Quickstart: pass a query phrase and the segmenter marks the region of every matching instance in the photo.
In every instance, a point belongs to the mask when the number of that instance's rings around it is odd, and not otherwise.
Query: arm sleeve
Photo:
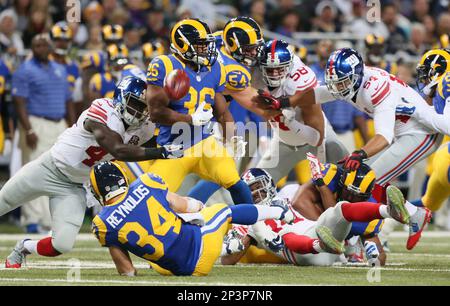
[[[296,133],[298,139],[310,145],[316,147],[320,139],[320,134],[317,130],[298,121],[294,119],[290,121],[286,121],[286,125],[288,126],[290,130]],[[286,110],[283,110],[283,115]]]
[[[418,121],[425,126],[434,130],[439,133],[450,135],[450,96],[445,101],[445,106],[444,110],[442,114],[437,113],[433,107],[420,104],[420,106],[416,106],[416,112],[412,115]]]
[[[333,97],[333,96],[328,90],[326,86],[322,85],[323,86],[316,87],[314,90],[316,104],[321,104],[337,100]]]
[[[382,136],[387,140],[390,145],[394,138],[394,131],[396,119],[396,114],[395,103],[389,103],[389,101],[385,101],[385,103],[382,103],[375,107],[373,117],[375,130],[375,134],[378,134]],[[386,99],[396,99],[396,94],[392,91]]]

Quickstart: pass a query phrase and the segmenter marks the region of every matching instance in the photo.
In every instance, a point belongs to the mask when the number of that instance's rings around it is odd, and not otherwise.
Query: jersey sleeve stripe
[[[390,87],[388,83],[387,86],[384,87],[383,91],[380,92],[377,96],[372,99],[372,103],[375,107],[376,106],[382,102],[389,94],[390,92]]]
[[[106,121],[102,118],[90,112],[87,113],[88,118],[96,119],[97,120],[106,125]]]
[[[381,86],[379,90],[372,94],[371,97],[374,98],[378,95],[384,90],[387,85],[388,87],[388,83],[386,80]]]
[[[93,105],[89,108],[88,114],[89,113],[95,114],[101,117],[106,121],[108,117],[107,116],[107,112],[104,110],[100,108]]]

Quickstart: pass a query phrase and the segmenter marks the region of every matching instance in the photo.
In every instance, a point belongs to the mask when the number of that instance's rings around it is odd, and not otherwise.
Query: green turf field
[[[106,249],[98,247],[97,242],[88,234],[80,234],[74,252],[55,258],[28,257],[27,268],[19,270],[8,270],[0,269],[0,286],[11,285],[144,285],[240,285],[390,285],[450,285],[450,233],[434,232],[428,232],[414,251],[410,252],[404,248],[406,238],[396,237],[391,239],[392,253],[388,254],[388,265],[380,270],[371,270],[367,267],[355,266],[336,266],[324,268],[312,267],[296,267],[285,265],[248,265],[226,266],[216,265],[210,275],[202,278],[194,277],[163,277],[148,268],[145,261],[132,257],[139,272],[139,276],[135,278],[124,278],[117,275],[112,262]],[[3,265],[4,258],[8,255],[16,240],[24,235],[0,235],[0,257]],[[368,273],[374,282],[370,283],[367,279]]]

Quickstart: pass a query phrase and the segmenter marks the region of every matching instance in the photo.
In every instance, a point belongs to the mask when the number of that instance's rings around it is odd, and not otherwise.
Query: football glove
[[[363,149],[355,151],[354,152],[342,160],[337,163],[342,164],[344,165],[344,170],[351,171],[357,170],[360,167],[364,160],[368,158],[367,154]]]
[[[279,109],[290,107],[289,98],[287,97],[276,98],[272,96],[269,92],[261,89],[258,90],[258,95],[259,101],[266,105],[275,110],[281,110]]]
[[[325,185],[323,178],[324,177],[321,170],[322,169],[322,165],[319,160],[316,156],[309,152],[307,154],[307,159],[308,159],[311,172],[312,180],[313,184],[320,187]]]
[[[222,250],[223,255],[227,254],[228,255],[240,252],[244,250],[244,245],[242,240],[244,236],[239,233],[235,228],[234,228],[229,231],[229,233],[225,236],[224,240],[223,251]]]
[[[365,241],[364,246],[366,256],[369,266],[373,266],[372,267],[381,265],[380,264],[379,257],[380,254],[377,247],[376,243],[371,241]]]
[[[206,102],[204,102],[206,101],[202,102],[191,116],[192,118],[192,124],[195,126],[202,126],[208,123],[213,117],[213,112],[212,108],[205,110]]]

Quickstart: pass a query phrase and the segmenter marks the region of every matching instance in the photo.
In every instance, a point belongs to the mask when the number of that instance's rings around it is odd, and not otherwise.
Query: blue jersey
[[[106,73],[97,73],[93,75],[89,83],[89,90],[93,92],[99,93],[101,97],[106,98],[111,98],[111,100],[114,96],[114,92],[116,87],[115,82],[113,76],[108,72],[104,72]]]
[[[324,182],[333,193],[338,194],[340,193],[342,187],[341,187],[339,182],[341,177],[343,173],[343,169],[334,164],[327,163],[323,165],[322,173],[324,176]],[[361,235],[368,237],[374,236],[379,233],[385,220],[375,220],[371,222],[352,222],[352,227],[348,238]],[[372,196],[367,202],[377,202]]]
[[[9,69],[7,65],[0,59],[0,95],[3,95],[5,91],[7,82],[10,80],[11,74]]]
[[[446,101],[450,96],[450,72],[447,72],[442,78],[442,79],[438,84],[437,89],[437,93],[436,93],[434,98],[433,99],[433,104],[435,109],[438,114],[443,114],[445,109]]]
[[[167,200],[168,187],[160,177],[150,174],[144,174],[130,185],[129,189],[124,198],[115,204],[106,207],[93,219],[93,232],[102,246],[115,246],[126,250],[142,258],[150,261],[165,269],[170,271],[175,275],[192,275],[200,255],[201,245],[201,234],[200,227],[182,222],[175,212],[171,209]]]
[[[72,93],[73,93],[75,87],[75,83],[76,81],[80,76],[79,68],[77,63],[74,61],[70,60],[69,59],[65,65],[67,73],[67,80],[69,84],[69,88]]]
[[[215,93],[222,93],[225,88],[225,73],[223,65],[218,60],[211,67],[203,67],[198,73],[186,65],[174,55],[161,55],[152,60],[148,67],[147,76],[147,83],[154,86],[163,87],[165,78],[172,70],[179,69],[183,69],[188,75],[190,79],[190,88],[188,94],[179,100],[175,100],[170,101],[168,107],[177,112],[183,114],[193,114],[201,102],[206,102],[205,108],[208,109],[214,106]],[[158,145],[164,145],[168,143],[172,143],[175,139],[182,140],[185,149],[186,149],[206,138],[212,136],[212,130],[207,124],[203,127],[195,127],[191,124],[188,132],[182,127],[178,128],[174,126],[172,132],[172,125],[165,125],[159,124],[160,131],[157,139]]]

